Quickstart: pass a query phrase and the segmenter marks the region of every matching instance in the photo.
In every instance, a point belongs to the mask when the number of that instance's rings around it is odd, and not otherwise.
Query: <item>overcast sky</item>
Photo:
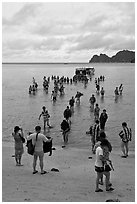
[[[75,3],[59,2],[32,3],[32,2],[17,3],[2,2],[2,61],[5,62],[88,62],[91,57],[95,54],[106,53],[109,57],[115,54],[120,50],[126,49],[131,50],[135,50],[135,3],[131,2],[106,2],[98,3],[89,2],[85,3],[79,2]]]

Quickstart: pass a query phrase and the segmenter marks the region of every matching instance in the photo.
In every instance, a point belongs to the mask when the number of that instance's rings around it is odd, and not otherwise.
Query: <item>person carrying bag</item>
[[[36,126],[35,129],[36,132],[32,134],[31,134],[27,137],[27,141],[28,141],[32,140],[32,146],[33,144],[32,153],[31,155],[33,155],[33,174],[35,174],[39,172],[36,170],[37,160],[39,156],[40,165],[41,173],[42,174],[48,173],[44,170],[43,169],[44,165],[43,161],[44,155],[43,146],[43,142],[51,142],[52,140],[53,139],[48,139],[45,135],[41,133],[41,128],[40,126]]]

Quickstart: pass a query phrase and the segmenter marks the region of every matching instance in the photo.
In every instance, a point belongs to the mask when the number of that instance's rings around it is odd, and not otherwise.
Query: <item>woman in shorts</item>
[[[96,173],[97,171],[96,183],[96,187],[95,192],[103,192],[103,190],[99,188],[100,181],[103,175],[104,174],[106,178],[106,191],[112,191],[115,190],[111,187],[110,186],[110,180],[109,182],[110,178],[110,169],[108,170],[107,168],[105,171],[104,166],[104,165],[107,161],[111,162],[110,160],[105,157],[103,153],[103,149],[108,145],[108,141],[104,139],[105,140],[102,140],[100,144],[96,149],[96,153],[95,168]]]

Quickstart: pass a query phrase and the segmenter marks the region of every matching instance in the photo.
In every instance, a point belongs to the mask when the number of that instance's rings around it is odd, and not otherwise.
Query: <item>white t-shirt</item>
[[[96,151],[96,155],[95,166],[99,167],[103,167],[103,164],[101,160],[100,159],[100,155],[104,156],[103,155],[103,151],[101,147],[99,147],[101,146],[97,147]]]
[[[32,144],[35,145],[35,151],[39,151],[37,152],[43,151],[43,141],[46,142],[48,140],[46,136],[40,133],[38,134],[37,141],[36,140],[36,133],[34,133],[30,135],[27,137],[27,140],[31,140],[32,138]]]

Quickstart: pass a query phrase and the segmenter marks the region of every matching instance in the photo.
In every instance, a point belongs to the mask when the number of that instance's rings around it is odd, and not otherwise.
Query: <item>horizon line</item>
[[[2,64],[75,64],[82,63],[80,64],[85,63],[91,63],[89,62],[2,62]]]

